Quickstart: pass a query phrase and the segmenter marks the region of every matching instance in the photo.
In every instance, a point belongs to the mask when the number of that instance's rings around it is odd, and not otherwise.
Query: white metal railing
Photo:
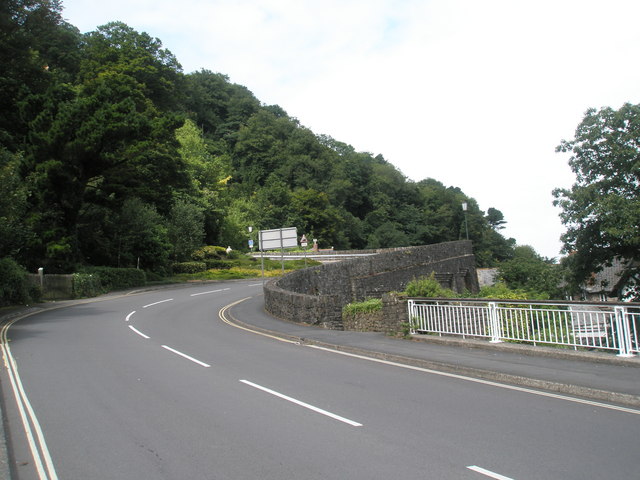
[[[584,347],[617,352],[618,356],[629,357],[640,352],[640,304],[590,304],[578,302],[540,302],[464,299],[409,299],[408,306],[411,333],[431,333],[486,338],[495,343],[510,341],[538,344],[564,345],[575,348]]]

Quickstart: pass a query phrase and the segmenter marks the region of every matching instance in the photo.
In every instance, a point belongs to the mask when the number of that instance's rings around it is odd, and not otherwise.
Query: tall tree
[[[205,235],[204,228],[204,216],[202,208],[197,205],[188,202],[184,200],[177,200],[174,205],[170,213],[168,227],[168,233],[169,239],[173,247],[173,259],[176,261],[184,261],[189,260],[192,252],[197,248],[201,246]]]
[[[161,271],[168,266],[168,262],[171,251],[171,244],[168,238],[168,230],[164,219],[153,206],[146,204],[137,198],[130,198],[123,203],[118,222],[118,238],[117,267],[138,267],[155,271]]]
[[[12,154],[3,148],[0,148],[0,258],[12,255],[17,255],[27,239],[28,232],[24,219],[27,203],[27,190],[18,172],[21,159],[18,155]]]
[[[174,55],[168,50],[162,48],[162,42],[158,39],[136,31],[122,22],[111,22],[85,35],[83,58],[80,71],[81,81],[91,80],[105,73],[118,73],[134,78],[143,89],[143,93],[160,109],[176,109],[181,103],[182,68]]]
[[[118,212],[125,199],[134,196],[154,206],[162,214],[167,215],[173,204],[173,192],[186,188],[186,173],[177,151],[178,143],[173,132],[184,120],[165,108],[176,103],[175,83],[180,76],[179,66],[171,54],[161,48],[160,43],[144,34],[139,34],[123,24],[116,23],[105,26],[87,36],[83,49],[79,85],[55,81],[44,93],[32,94],[23,101],[24,117],[29,121],[30,139],[26,149],[24,171],[30,185],[31,223],[37,236],[29,246],[27,259],[45,259],[55,269],[70,270],[75,263],[85,261],[83,251],[93,248],[91,237],[78,236],[78,228],[98,231],[102,225],[91,226],[90,222],[111,217],[88,206],[95,205]]]
[[[192,120],[188,119],[183,126],[176,130],[176,137],[179,143],[178,152],[186,166],[191,185],[187,194],[190,198],[190,202],[198,205],[204,214],[205,228],[205,236],[207,244],[217,244],[221,242],[222,225],[226,214],[228,214],[230,201],[228,194],[227,184],[231,177],[230,158],[228,154],[213,154],[211,146],[205,139],[201,130]]]
[[[549,298],[560,299],[564,296],[561,289],[562,279],[562,272],[560,266],[553,263],[537,254],[533,248],[527,245],[514,247],[514,257],[501,263],[498,269],[499,277],[510,289],[527,291]]]
[[[57,0],[3,0],[0,4],[0,82],[0,143],[14,151],[19,150],[25,140],[28,130],[25,122],[21,115],[21,103],[30,95],[42,93],[55,81],[71,81],[78,67],[80,35],[76,28],[63,21],[61,2]]]
[[[556,150],[571,153],[569,164],[576,176],[576,181],[570,189],[554,189],[555,204],[562,209],[561,218],[568,231],[562,235],[563,251],[570,254],[574,280],[578,282],[585,280],[591,272],[596,272],[617,257],[628,262],[628,275],[638,274],[637,264],[640,260],[640,163],[640,105],[625,104],[618,111],[608,107],[599,110],[589,109],[576,130],[574,140],[562,141]]]
[[[504,219],[504,216],[502,212],[492,207],[490,207],[487,211],[486,219],[491,227],[495,230],[503,229],[506,222]]]

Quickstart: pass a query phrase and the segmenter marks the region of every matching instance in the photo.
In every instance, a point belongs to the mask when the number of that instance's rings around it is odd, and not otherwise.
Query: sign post
[[[305,269],[307,266],[307,248],[308,242],[305,234],[303,234],[301,238],[300,243],[301,246],[304,250],[304,255]]]
[[[268,230],[260,230],[258,238],[260,251],[263,252],[266,250],[275,250],[280,249],[281,251],[282,273],[284,274],[284,249],[298,246],[297,245],[297,231],[296,227],[287,227],[289,228],[284,228]],[[262,274],[264,279],[264,259],[262,253]]]

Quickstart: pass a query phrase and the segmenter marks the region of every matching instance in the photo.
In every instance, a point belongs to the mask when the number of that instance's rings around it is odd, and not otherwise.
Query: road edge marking
[[[4,362],[10,381],[16,402],[38,475],[41,480],[59,480],[39,422],[28,398],[17,369],[17,365],[10,349],[7,334],[10,327],[17,321],[31,315],[25,315],[8,322],[3,325],[0,333],[0,341]],[[37,440],[34,438],[33,429],[37,438]],[[42,458],[44,456],[44,466]]]
[[[246,297],[227,305],[218,311],[218,315],[221,321],[233,327],[255,334],[283,342],[298,345],[301,343],[298,341],[292,340],[265,333],[258,330],[249,328],[238,324],[231,321],[227,316],[228,310],[237,305],[254,297]]]

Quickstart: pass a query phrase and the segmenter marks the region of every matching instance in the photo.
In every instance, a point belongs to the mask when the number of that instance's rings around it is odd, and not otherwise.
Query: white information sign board
[[[259,231],[259,247],[260,251],[297,247],[297,231],[296,227],[292,227],[288,228],[285,228],[269,230],[263,230]]]

